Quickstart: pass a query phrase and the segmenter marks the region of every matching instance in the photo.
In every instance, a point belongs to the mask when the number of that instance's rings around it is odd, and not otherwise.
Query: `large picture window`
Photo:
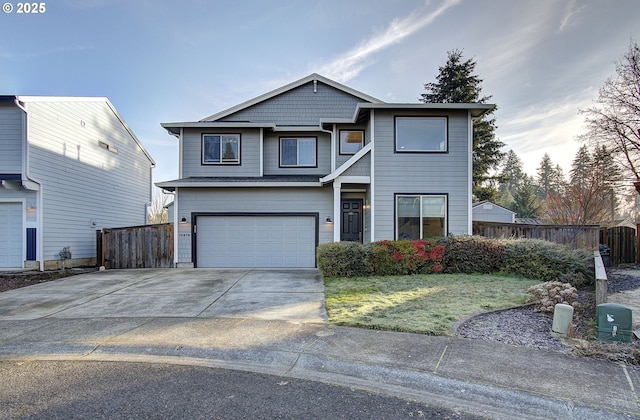
[[[240,134],[206,134],[202,136],[202,160],[203,164],[240,164]]]
[[[447,152],[447,117],[395,117],[396,152]]]
[[[447,228],[447,195],[396,195],[396,213],[397,217],[396,230],[396,239],[403,239],[412,240],[443,237],[446,236]]]
[[[352,155],[358,152],[363,147],[364,143],[364,132],[361,130],[357,131],[351,130],[340,130],[340,148],[339,153],[343,155]]]
[[[297,138],[280,138],[280,167],[315,167],[317,164],[316,156],[317,148],[317,137],[301,137]]]

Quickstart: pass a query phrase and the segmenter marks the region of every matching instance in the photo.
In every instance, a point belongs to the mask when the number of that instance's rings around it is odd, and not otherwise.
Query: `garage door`
[[[0,268],[19,268],[23,266],[22,256],[23,243],[22,214],[22,203],[0,203]]]
[[[196,267],[315,267],[316,223],[316,217],[296,215],[264,215],[252,216],[199,216],[196,221],[197,231],[196,248]]]

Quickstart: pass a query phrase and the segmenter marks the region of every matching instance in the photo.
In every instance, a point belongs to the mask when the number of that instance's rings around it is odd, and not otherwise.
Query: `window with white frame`
[[[280,138],[280,167],[313,167],[317,166],[317,137],[300,137],[294,138],[289,137],[285,138]]]
[[[364,131],[360,130],[340,130],[340,148],[339,153],[343,155],[352,155],[358,152],[363,147],[364,143]]]
[[[395,126],[396,152],[447,152],[447,117],[395,117]]]
[[[240,134],[204,134],[202,137],[202,164],[240,164]]]
[[[447,228],[447,195],[396,195],[396,239],[403,239],[412,240],[443,237],[446,236]]]

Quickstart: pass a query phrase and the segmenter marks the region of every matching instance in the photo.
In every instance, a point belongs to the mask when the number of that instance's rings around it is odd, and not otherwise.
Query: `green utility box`
[[[631,342],[633,333],[632,324],[632,310],[625,306],[612,303],[605,303],[596,306],[597,340],[604,341],[618,341]]]

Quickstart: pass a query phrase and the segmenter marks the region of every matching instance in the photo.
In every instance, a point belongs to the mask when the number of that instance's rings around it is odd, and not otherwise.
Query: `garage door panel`
[[[0,203],[0,268],[15,268],[22,267],[23,261],[23,237],[22,214],[22,203]]]
[[[197,238],[197,267],[315,267],[316,218],[312,216],[292,215],[213,216],[199,216],[197,220],[198,231]]]

